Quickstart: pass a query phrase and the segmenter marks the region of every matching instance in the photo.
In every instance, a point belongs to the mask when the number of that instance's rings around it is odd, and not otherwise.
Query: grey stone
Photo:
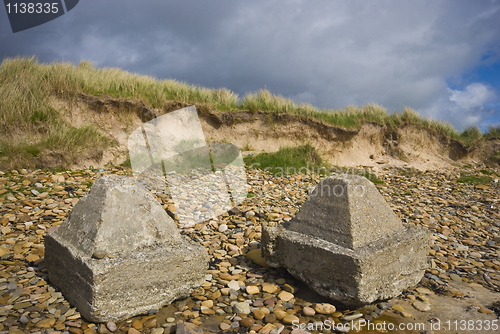
[[[285,326],[281,324],[279,325],[270,331],[270,334],[279,334],[284,330]]]
[[[159,308],[177,299],[185,297],[204,282],[208,261],[208,256],[204,248],[187,237],[180,234],[173,220],[167,215],[158,202],[151,194],[132,178],[110,175],[102,177],[95,182],[89,193],[78,202],[65,222],[45,236],[45,261],[51,283],[61,290],[68,301],[89,321],[98,322],[118,321]],[[94,259],[93,254],[98,250],[114,256]]]
[[[291,274],[303,281],[319,294],[348,305],[360,305],[397,296],[405,289],[418,283],[427,267],[426,256],[431,233],[426,229],[403,225],[373,184],[364,177],[352,175],[343,176],[326,178],[313,190],[295,218],[289,222],[274,226],[265,223],[262,235],[263,253],[269,265],[275,267],[286,267]]]
[[[418,301],[413,302],[413,306],[418,310],[424,312],[430,311],[431,309],[429,304],[427,303],[422,302],[417,300]]]
[[[175,324],[167,324],[164,329],[164,334],[172,334],[176,333],[177,325]]]
[[[199,327],[194,324],[185,322],[178,322],[177,325],[176,334],[203,334],[203,329]]]
[[[97,259],[101,259],[105,257],[106,255],[106,251],[98,250],[94,252],[92,256]]]
[[[251,312],[250,308],[250,304],[249,304],[245,302],[238,302],[233,305],[233,312],[237,314],[248,314]]]
[[[340,320],[348,322],[349,321],[355,320],[362,317],[364,315],[361,313],[354,313],[354,314],[342,316],[341,315]]]
[[[152,328],[150,334],[164,334],[165,330],[164,332],[164,328]]]

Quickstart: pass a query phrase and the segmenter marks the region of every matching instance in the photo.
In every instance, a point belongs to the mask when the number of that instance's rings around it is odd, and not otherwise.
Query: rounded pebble
[[[255,322],[253,318],[252,317],[248,317],[243,319],[240,321],[240,326],[244,327],[248,327],[252,326]]]
[[[314,316],[316,312],[315,311],[313,308],[309,307],[304,307],[302,311],[302,313],[306,316]]]
[[[117,327],[115,323],[111,321],[107,323],[106,326],[109,331],[114,332],[117,330]]]
[[[283,323],[287,325],[292,325],[294,323],[299,321],[299,318],[297,316],[289,314],[290,315],[286,315],[282,320]]]
[[[219,328],[223,331],[228,330],[232,328],[231,325],[224,322],[222,322],[219,326]]]
[[[92,255],[92,257],[98,259],[102,259],[106,256],[107,252],[103,250],[96,250]]]

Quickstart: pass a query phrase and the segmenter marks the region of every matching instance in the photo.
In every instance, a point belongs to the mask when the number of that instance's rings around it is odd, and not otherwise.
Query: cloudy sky
[[[0,7],[0,58],[36,55],[41,62],[68,61],[78,64],[82,60],[89,60],[99,67],[117,67],[136,73],[151,75],[161,79],[170,78],[212,88],[227,87],[240,95],[266,88],[274,93],[312,104],[319,108],[337,109],[349,105],[380,104],[390,112],[400,111],[406,106],[416,110],[422,115],[449,122],[460,130],[473,124],[486,131],[489,125],[500,125],[500,0],[365,1],[303,0],[277,1],[191,0],[169,1],[145,0],[83,0],[68,13],[48,23],[13,34],[5,10]]]

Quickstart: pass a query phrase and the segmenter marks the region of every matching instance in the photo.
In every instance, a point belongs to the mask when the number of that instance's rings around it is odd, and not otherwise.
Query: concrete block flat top
[[[350,249],[358,248],[378,239],[386,237],[403,228],[401,221],[394,213],[373,183],[364,177],[352,175],[344,175],[335,178],[331,177],[325,179],[313,190],[295,218],[290,223],[289,230],[316,237]]]
[[[84,255],[90,256],[97,250],[105,251],[110,253],[125,255],[138,249],[154,245],[160,243],[166,245],[180,242],[180,235],[174,222],[162,209],[154,197],[137,182],[131,178],[120,177],[115,175],[106,175],[97,180],[92,187],[88,195],[82,198],[74,208],[68,220],[57,229],[54,233],[57,238],[71,245]]]

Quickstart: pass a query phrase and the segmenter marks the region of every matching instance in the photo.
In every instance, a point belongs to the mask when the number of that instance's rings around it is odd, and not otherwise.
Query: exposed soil
[[[353,167],[357,166],[384,167],[412,167],[421,170],[433,170],[450,167],[469,160],[482,161],[500,150],[500,139],[484,140],[468,149],[459,142],[427,129],[420,129],[410,125],[392,130],[381,124],[366,123],[357,129],[346,129],[292,114],[271,114],[264,112],[235,111],[227,112],[212,111],[205,106],[196,106],[207,142],[230,142],[240,147],[244,154],[276,151],[282,146],[297,146],[308,142],[316,148],[330,164],[340,166]],[[53,97],[51,101],[53,107],[60,112],[64,119],[75,126],[94,125],[115,143],[103,153],[101,158],[82,158],[72,168],[81,168],[90,166],[101,167],[108,163],[119,164],[127,159],[127,140],[130,133],[143,123],[174,110],[189,106],[189,104],[173,101],[162,110],[150,108],[140,101],[123,100],[105,96],[101,97],[81,95],[77,99],[65,100]]]

